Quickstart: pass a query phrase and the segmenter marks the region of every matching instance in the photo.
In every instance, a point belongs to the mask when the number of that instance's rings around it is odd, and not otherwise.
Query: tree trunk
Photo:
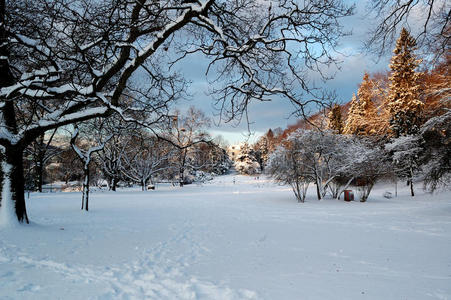
[[[0,202],[1,218],[12,219],[15,217],[11,214],[15,213],[17,220],[21,223],[25,222],[29,224],[29,220],[27,214],[25,201],[24,188],[23,157],[23,149],[16,147],[5,147],[3,160],[1,165],[2,167],[2,190]]]
[[[398,191],[397,186],[398,179],[396,177],[395,182],[395,196],[396,198],[398,193],[396,192]]]
[[[180,168],[179,179],[179,183],[180,187],[183,187],[184,183],[184,168]]]
[[[410,176],[409,180],[410,186],[411,196],[414,197],[413,181],[413,170],[414,169],[410,168]]]
[[[84,169],[84,179],[83,183],[82,200],[82,204],[81,208],[83,211],[83,209],[87,211],[89,210],[89,178],[90,174],[89,173],[89,166],[85,166]]]
[[[111,183],[111,187],[110,185],[111,191],[116,191],[117,186],[117,182],[116,177],[113,176]]]
[[[360,201],[361,202],[366,202],[372,189],[374,185],[374,183],[370,183],[362,187],[363,191]]]
[[[0,202],[0,217],[5,218],[14,219],[14,211],[18,221],[22,223],[24,222],[29,223],[26,210],[24,191],[23,152],[23,148],[20,146],[2,145],[2,159],[1,164],[2,186],[2,190]],[[6,9],[5,0],[0,0],[0,88],[8,86],[14,83],[14,80],[9,63],[9,55],[6,28],[6,20],[5,15]],[[14,103],[11,101],[2,101],[0,117],[2,123],[1,125],[5,133],[17,134],[17,124]]]
[[[350,185],[354,179],[354,177],[353,177],[351,178],[350,178],[346,184],[338,191],[336,199],[339,200],[340,200],[341,195]]]
[[[141,180],[141,183],[142,191],[145,191],[146,189],[146,185],[145,180]]]
[[[320,189],[318,181],[316,181],[316,188],[318,200],[321,200],[322,199],[320,191]]]

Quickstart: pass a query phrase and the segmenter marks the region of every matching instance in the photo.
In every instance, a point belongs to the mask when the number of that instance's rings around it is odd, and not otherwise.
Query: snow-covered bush
[[[356,156],[351,168],[357,183],[360,195],[360,202],[366,202],[373,187],[378,180],[382,178],[391,176],[394,169],[387,152],[376,144],[369,141],[362,140],[360,141],[361,153]]]
[[[194,175],[194,180],[192,181],[202,183],[207,181],[211,181],[213,179],[213,175],[210,173],[202,171],[195,171],[193,175]]]
[[[323,199],[328,190],[334,198],[338,199],[343,192],[353,182],[358,182],[362,202],[366,201],[372,188],[377,180],[389,172],[388,161],[383,150],[360,138],[352,136],[338,135],[328,131],[310,130],[299,129],[291,134],[286,140],[270,157],[268,164],[268,172],[275,180],[291,185],[298,201],[303,203],[309,182],[315,182],[318,200]]]
[[[221,162],[220,162],[213,167],[212,168],[212,173],[216,174],[217,175],[221,175],[225,174],[229,171],[233,164],[233,163],[227,156],[227,159]]]
[[[219,145],[215,145],[209,149],[208,155],[207,159],[204,159],[204,165],[202,170],[208,173],[211,173],[215,175],[221,175],[225,174],[229,171],[233,164],[232,160],[229,157],[226,151],[218,146]]]
[[[240,153],[236,156],[235,163],[235,169],[241,174],[247,175],[260,174],[261,172],[261,167],[257,160],[256,156],[255,158],[255,153],[253,149],[252,150],[246,142],[240,149]]]
[[[422,150],[421,146],[422,142],[422,139],[420,135],[409,135],[405,136],[401,136],[392,140],[391,142],[385,145],[385,149],[391,153],[392,157],[393,164],[395,167],[395,173],[398,177],[407,179],[410,186],[411,196],[414,196],[414,192],[413,185],[414,177],[419,169],[419,157]]]
[[[329,131],[309,130],[304,130],[300,129],[291,134],[287,140],[296,150],[297,159],[301,161],[304,169],[304,176],[311,178],[316,186],[317,192],[317,196],[319,200],[324,198],[329,188],[333,190],[333,196],[338,198],[341,193],[340,189],[342,180],[338,180],[348,176],[347,169],[351,161],[350,156],[354,151],[346,151],[350,145],[348,138],[342,135],[337,135]]]
[[[242,156],[241,160],[240,157],[235,163],[235,169],[241,174],[247,175],[260,174],[261,171],[259,163],[251,158],[247,156]]]
[[[298,202],[304,202],[309,184],[313,179],[306,170],[306,167],[298,155],[299,153],[294,145],[280,145],[270,156],[267,163],[267,171],[275,181],[286,184],[291,186]]]
[[[424,181],[424,188],[431,192],[435,191],[438,187],[448,188],[451,181],[451,149],[450,145],[451,129],[451,110],[446,109],[445,113],[434,117],[421,126],[419,134],[404,136],[394,139],[386,145],[386,149],[391,153],[394,164],[396,167],[395,171],[398,177],[407,179],[411,188],[411,194],[413,197],[413,182],[416,177]]]
[[[421,171],[424,177],[424,187],[431,192],[435,191],[438,187],[450,188],[451,178],[451,148],[450,144],[451,138],[451,109],[447,109],[445,113],[441,115],[432,118],[421,127],[420,133],[424,141],[423,146],[424,148],[420,155]],[[448,105],[450,105],[451,99],[448,98]]]
[[[317,190],[317,196],[319,200],[323,198],[329,189],[334,197],[338,198],[343,191],[342,187],[348,185],[352,180],[352,175],[347,174],[348,168],[352,161],[350,158],[353,151],[348,151],[351,144],[348,137],[334,134],[328,131],[308,130],[299,129],[291,134],[287,139],[270,157],[268,164],[268,171],[275,180],[291,185],[298,201],[304,202],[305,197],[305,193],[310,182],[314,182]],[[351,177],[350,181],[347,177]]]

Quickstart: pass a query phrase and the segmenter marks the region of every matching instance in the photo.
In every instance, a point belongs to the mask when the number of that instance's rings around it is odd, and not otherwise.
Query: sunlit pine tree
[[[343,133],[348,134],[358,134],[361,129],[361,125],[363,116],[362,110],[360,106],[360,103],[355,94],[353,94],[348,114],[345,125],[343,131]]]
[[[423,104],[420,100],[420,89],[419,78],[422,74],[415,71],[421,61],[417,59],[414,54],[416,43],[414,39],[404,27],[396,43],[390,66],[392,73],[389,78],[390,84],[387,102],[390,119],[390,129],[395,137],[417,133],[419,129]]]
[[[369,78],[369,74],[365,72],[362,82],[358,90],[357,94],[359,101],[360,117],[359,131],[358,133],[367,135],[370,134],[376,134],[376,132],[378,121],[378,116],[376,107],[374,102],[375,94],[375,82]]]

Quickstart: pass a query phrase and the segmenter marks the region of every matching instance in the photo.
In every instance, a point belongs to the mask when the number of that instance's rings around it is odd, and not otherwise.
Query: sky
[[[269,102],[251,104],[249,111],[249,127],[245,119],[240,124],[219,122],[218,112],[214,109],[212,99],[207,95],[208,85],[205,75],[206,66],[208,62],[200,56],[191,56],[180,65],[181,70],[191,83],[189,91],[192,96],[190,100],[182,100],[177,104],[179,109],[184,110],[192,104],[202,110],[213,120],[213,124],[209,131],[213,136],[221,135],[231,144],[247,141],[252,143],[269,129],[279,127],[283,129],[296,122],[298,118],[293,115],[294,107],[286,100],[274,98]],[[358,86],[362,79],[364,72],[376,72],[388,70],[389,56],[378,59],[368,54],[363,53],[363,42],[367,37],[367,32],[373,24],[366,15],[365,5],[366,1],[357,1],[355,15],[350,17],[342,18],[342,24],[346,31],[352,31],[352,36],[343,38],[337,50],[346,54],[339,57],[342,61],[341,70],[337,71],[335,78],[323,86],[329,90],[335,90],[338,97],[338,102],[345,103],[351,99],[353,93],[356,93]],[[337,70],[329,70],[333,73]],[[318,80],[317,84],[322,84]]]

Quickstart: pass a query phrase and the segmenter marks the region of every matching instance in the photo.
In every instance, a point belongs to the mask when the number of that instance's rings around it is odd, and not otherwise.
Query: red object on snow
[[[354,195],[352,190],[344,190],[344,200],[347,201],[353,201],[354,199]]]

